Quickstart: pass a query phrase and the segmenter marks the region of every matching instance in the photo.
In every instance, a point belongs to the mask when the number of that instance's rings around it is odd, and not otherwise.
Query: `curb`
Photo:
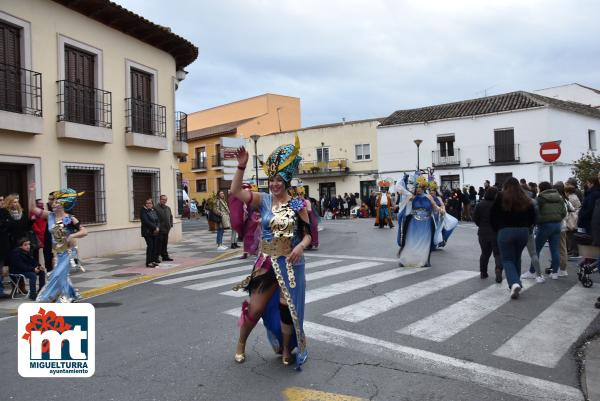
[[[137,277],[117,283],[110,284],[100,287],[84,291],[80,295],[85,299],[91,298],[128,287],[150,281],[167,275],[171,273],[171,271],[166,271],[156,274],[148,275]],[[233,256],[241,251],[234,250],[236,251],[229,251],[217,256],[198,266],[202,266],[209,265],[227,258],[228,256]],[[198,267],[196,266],[191,266],[187,268]],[[183,269],[180,271],[184,271],[187,269]]]

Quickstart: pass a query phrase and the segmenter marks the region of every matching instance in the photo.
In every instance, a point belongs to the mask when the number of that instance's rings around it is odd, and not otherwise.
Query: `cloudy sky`
[[[532,90],[575,82],[600,88],[599,1],[567,0],[445,0],[439,1],[405,0],[115,0],[121,5],[159,24],[171,27],[174,32],[190,40],[199,47],[199,58],[187,68],[189,74],[178,91],[178,110],[191,112],[269,92],[302,98],[302,126],[384,116],[398,109],[417,107],[519,90]]]

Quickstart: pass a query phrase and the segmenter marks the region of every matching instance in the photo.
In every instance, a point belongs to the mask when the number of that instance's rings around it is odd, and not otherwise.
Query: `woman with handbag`
[[[576,180],[571,178],[565,182],[565,193],[569,202],[573,208],[573,210],[568,212],[566,220],[567,228],[567,246],[568,256],[574,257],[578,256],[578,249],[574,239],[574,235],[577,231],[577,223],[579,211],[581,207],[581,201],[577,193],[577,184]]]
[[[224,191],[219,191],[215,204],[214,209],[211,213],[216,224],[217,228],[217,235],[216,240],[217,246],[217,250],[223,251],[229,248],[223,245],[223,239],[224,229],[231,229],[230,217],[230,213],[229,208],[225,200],[225,196]]]

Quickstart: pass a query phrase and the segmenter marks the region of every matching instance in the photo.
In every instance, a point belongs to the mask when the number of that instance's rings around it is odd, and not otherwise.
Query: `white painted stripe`
[[[510,294],[506,287],[504,284],[494,284],[468,297],[421,320],[415,322],[397,331],[399,333],[423,338],[431,341],[442,342],[453,336],[500,307],[510,301]],[[532,286],[524,287],[522,292],[531,287]],[[530,280],[531,284],[535,286],[535,281]]]
[[[213,268],[225,267],[243,263],[246,264],[252,264],[254,261],[242,260],[237,258],[222,262],[206,265],[199,266],[179,271],[171,273],[166,277],[170,277],[175,275],[186,274],[206,270]]]
[[[542,152],[540,153],[545,154],[557,154],[559,153],[559,149],[545,149],[540,151]]]
[[[577,388],[484,365],[401,345],[355,333],[350,332],[305,321],[304,326],[308,339],[320,341],[344,348],[387,359],[404,366],[410,366],[411,370],[419,370],[437,376],[447,378],[480,386],[484,388],[526,399],[538,401],[584,401],[581,391]]]
[[[325,314],[325,316],[331,317],[350,322],[358,322],[375,316],[428,295],[479,275],[479,272],[458,270],[429,280],[423,281],[413,285],[395,290],[333,311]]]
[[[325,342],[340,347],[387,359],[403,365],[409,364],[413,368],[438,376],[478,385],[493,390],[535,401],[584,401],[581,391],[577,388],[504,370],[419,349],[409,347],[355,333],[305,321],[303,327],[309,339]],[[238,318],[241,309],[235,308],[222,313]]]
[[[183,288],[199,291],[218,287],[234,283],[238,283],[245,279],[251,271],[251,268],[246,267],[248,270],[248,274],[239,276],[230,277],[218,280],[195,284],[187,286]],[[331,259],[322,261],[319,262],[307,263],[305,268],[308,269],[321,266],[328,264],[339,262],[339,260]]]
[[[6,320],[8,320],[17,316],[15,315],[11,316],[9,316],[1,318],[0,317],[0,322]]]
[[[335,283],[312,290],[307,291],[305,295],[305,304],[311,303],[346,293],[369,286],[398,278],[404,276],[409,275],[427,270],[427,268],[421,268],[417,269],[411,268],[396,268],[394,269],[375,274],[341,282]],[[239,308],[235,308],[224,312],[239,317]]]
[[[313,257],[337,258],[341,259],[358,260],[366,260],[380,262],[391,262],[398,263],[398,259],[390,258],[385,258],[365,256],[341,255],[325,254],[313,252],[305,252],[305,256],[310,258]]]
[[[600,287],[586,289],[577,284],[568,291],[493,353],[494,355],[541,366],[554,368],[570,347],[600,312],[590,300],[600,296]]]
[[[306,281],[310,281],[323,278],[346,273],[364,269],[373,267],[381,265],[381,263],[371,262],[360,262],[355,264],[324,270],[306,275]],[[229,291],[223,292],[220,294],[224,295],[236,297],[243,297],[247,296],[247,293],[240,291],[234,291]],[[317,264],[331,260],[329,259],[325,259],[325,260],[316,262],[312,262],[307,264],[307,268],[315,266],[309,266],[312,264]],[[338,262],[340,260],[333,260]]]

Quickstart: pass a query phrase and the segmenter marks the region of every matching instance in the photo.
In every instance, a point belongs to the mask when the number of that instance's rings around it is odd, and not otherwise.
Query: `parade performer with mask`
[[[53,192],[55,199],[52,206],[52,213],[38,208],[33,208],[33,213],[48,220],[48,226],[52,239],[52,246],[56,261],[48,281],[37,296],[36,302],[57,302],[66,303],[76,301],[80,299],[79,293],[73,286],[69,277],[70,267],[77,264],[78,256],[75,249],[77,244],[76,240],[87,236],[87,230],[80,223],[76,217],[70,214],[78,197],[83,196],[83,192],[78,193],[72,189],[68,188]]]
[[[432,197],[425,192],[428,187],[427,178],[416,173],[410,182],[415,184],[414,193],[407,184],[408,180],[405,181],[405,186],[401,186],[403,194],[403,200],[399,207],[398,224],[399,222],[398,240],[400,260],[400,266],[405,267],[430,267],[430,254],[433,247],[433,241],[435,230],[435,225],[433,217],[434,212],[438,212],[438,206]]]
[[[376,215],[375,226],[382,228],[386,225],[388,225],[390,229],[394,227],[392,220],[392,212],[393,204],[391,196],[389,190],[391,183],[385,180],[381,180],[378,184],[380,191],[377,196],[376,203]]]
[[[300,147],[297,135],[294,145],[284,145],[277,148],[268,158],[263,167],[269,179],[270,194],[242,190],[242,179],[248,160],[248,154],[243,146],[237,150],[238,167],[231,184],[230,194],[259,211],[261,215],[262,237],[258,258],[249,276],[241,283],[235,286],[233,290],[246,289],[250,295],[250,300],[243,303],[239,321],[240,333],[234,360],[241,364],[246,358],[245,347],[247,339],[258,320],[262,318],[267,332],[267,337],[275,352],[282,354],[282,364],[289,365],[294,356],[298,370],[305,361],[308,354],[303,326],[305,299],[305,266],[303,252],[311,243],[309,216],[304,202],[290,196],[288,192],[293,175],[296,171],[301,159],[298,155]]]
[[[250,255],[257,255],[261,237],[260,215],[259,211],[244,203],[234,196],[230,196],[228,200],[228,204],[230,211],[230,217],[232,229],[236,231],[239,237],[243,242],[243,254],[241,258],[245,259]],[[250,184],[244,183],[242,189],[249,192],[258,192],[258,187]]]

